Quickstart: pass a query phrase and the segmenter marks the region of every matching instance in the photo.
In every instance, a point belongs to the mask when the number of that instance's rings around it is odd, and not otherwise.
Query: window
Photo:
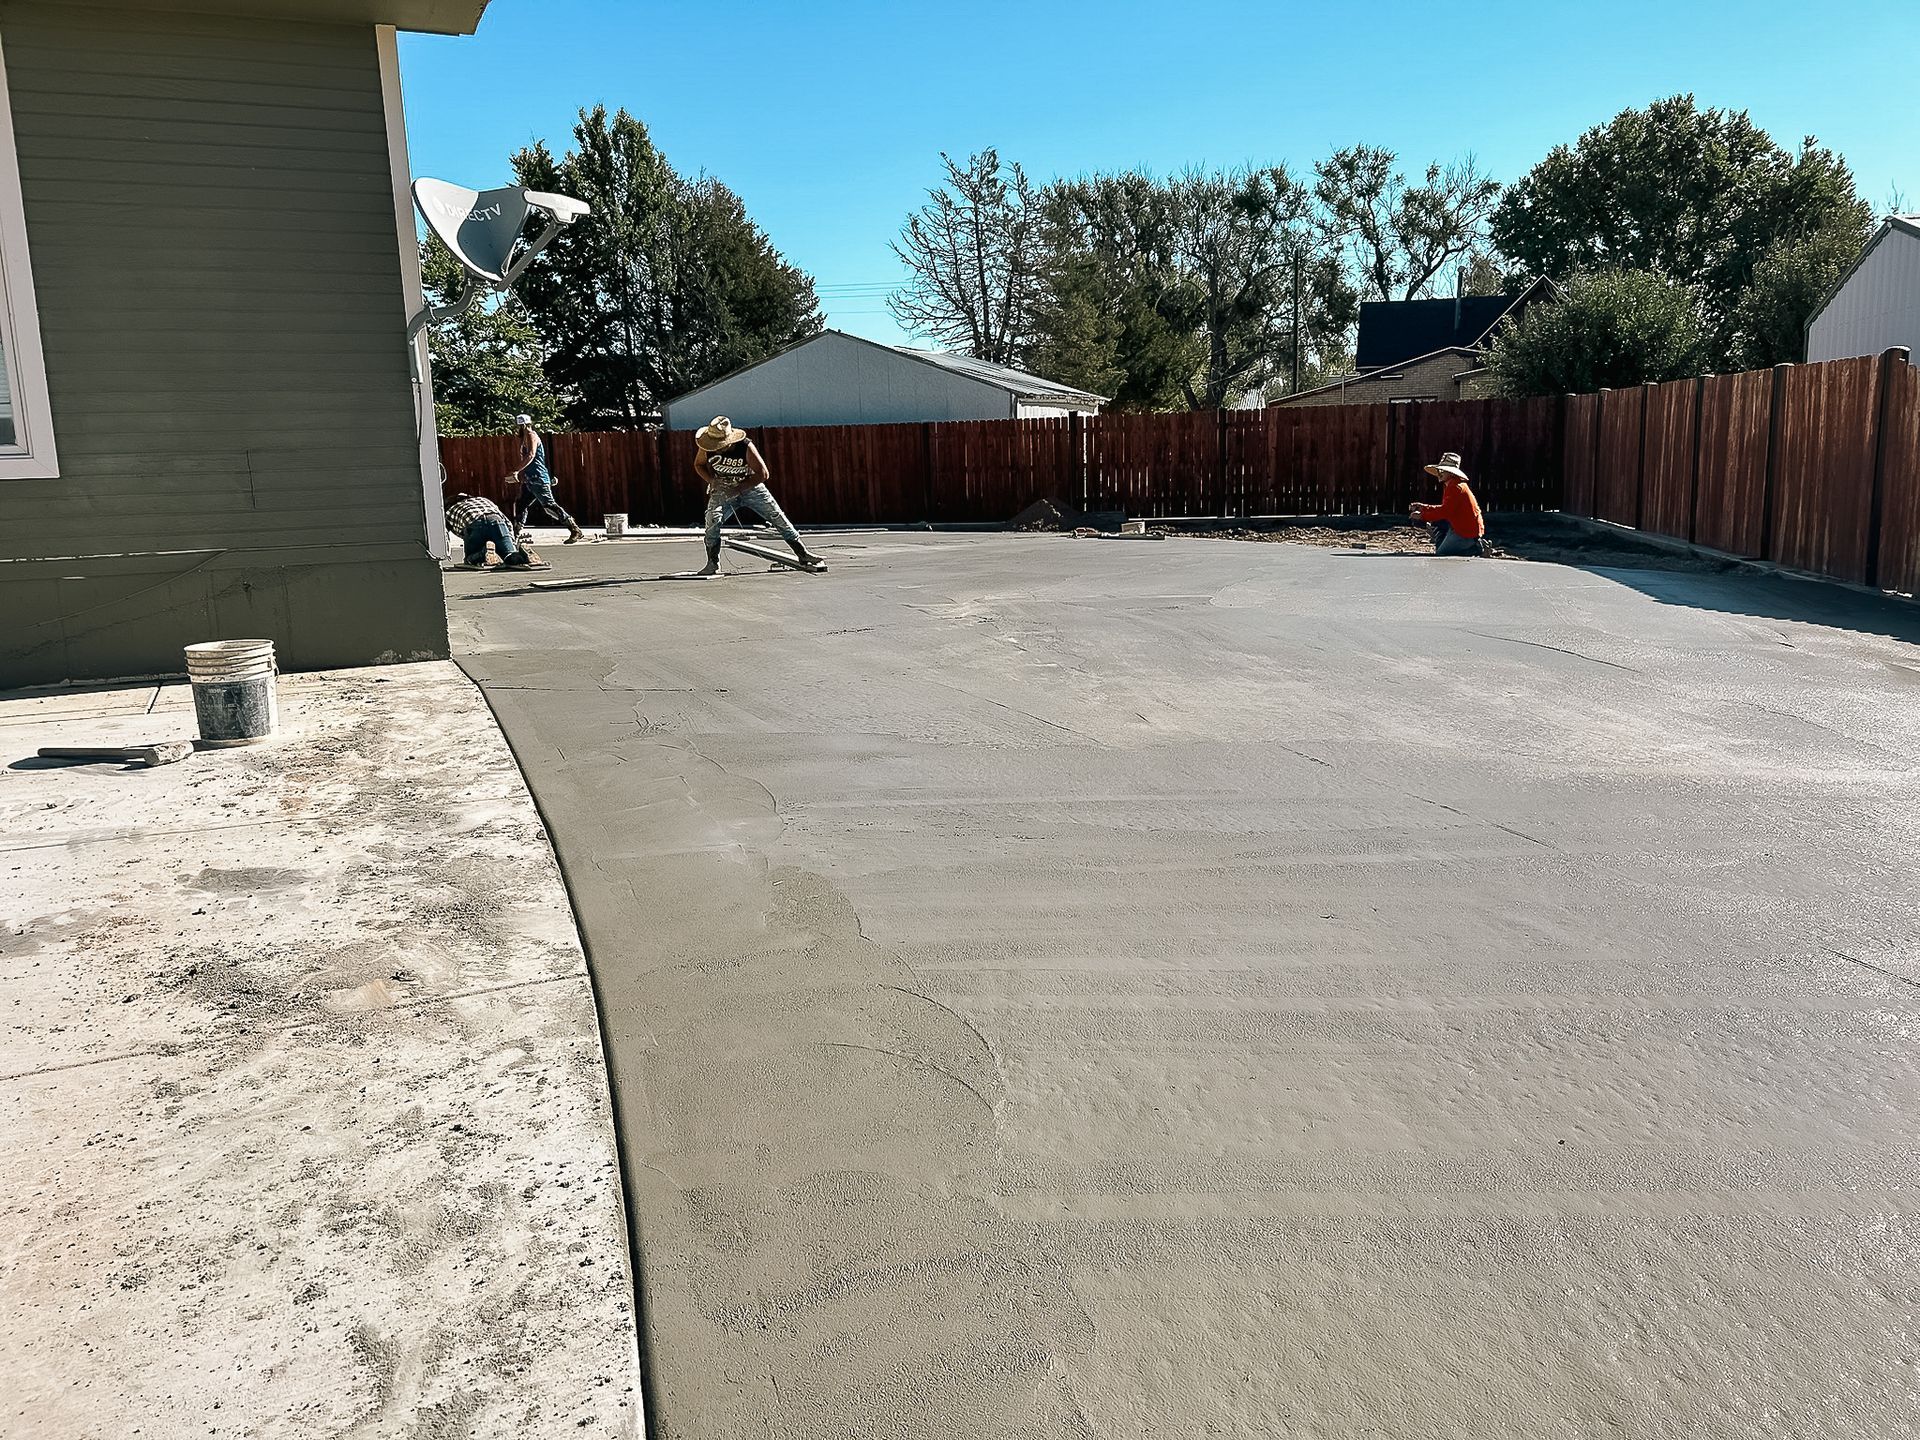
[[[38,319],[32,279],[4,51],[0,45],[0,480],[50,478],[58,474]]]

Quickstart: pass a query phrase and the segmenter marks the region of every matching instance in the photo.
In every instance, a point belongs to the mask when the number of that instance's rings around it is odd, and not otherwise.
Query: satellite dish
[[[478,304],[483,288],[509,292],[525,269],[567,228],[591,213],[591,206],[577,198],[510,187],[481,191],[424,176],[413,183],[415,202],[431,228],[468,273],[460,293],[450,303],[426,306],[411,318],[407,331],[409,359],[417,392],[424,374],[417,339],[427,327],[453,320]],[[529,216],[538,211],[547,217],[538,234],[525,234]]]
[[[528,191],[515,186],[481,192],[433,178],[421,178],[413,186],[415,201],[435,234],[470,273],[497,286],[506,286],[515,246],[524,231],[531,208]]]

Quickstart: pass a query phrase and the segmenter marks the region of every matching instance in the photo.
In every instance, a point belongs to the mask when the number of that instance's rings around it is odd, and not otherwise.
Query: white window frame
[[[0,345],[5,347],[5,362],[17,444],[0,448],[0,480],[57,478],[59,472],[37,305],[32,277],[3,42],[0,42]]]

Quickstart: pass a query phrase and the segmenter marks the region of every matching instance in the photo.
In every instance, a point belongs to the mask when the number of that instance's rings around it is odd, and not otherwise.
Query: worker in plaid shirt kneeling
[[[468,568],[485,568],[487,543],[492,542],[503,566],[514,568],[527,568],[538,563],[531,550],[516,543],[513,527],[499,507],[489,499],[463,493],[455,495],[446,512],[448,534],[462,538],[465,549],[465,563]]]

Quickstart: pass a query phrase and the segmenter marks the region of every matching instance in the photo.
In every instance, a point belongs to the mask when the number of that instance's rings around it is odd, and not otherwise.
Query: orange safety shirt
[[[1465,481],[1448,477],[1440,503],[1436,505],[1420,505],[1416,507],[1419,518],[1428,523],[1445,520],[1454,533],[1465,539],[1478,539],[1484,535],[1484,523],[1481,509],[1470,487]]]

